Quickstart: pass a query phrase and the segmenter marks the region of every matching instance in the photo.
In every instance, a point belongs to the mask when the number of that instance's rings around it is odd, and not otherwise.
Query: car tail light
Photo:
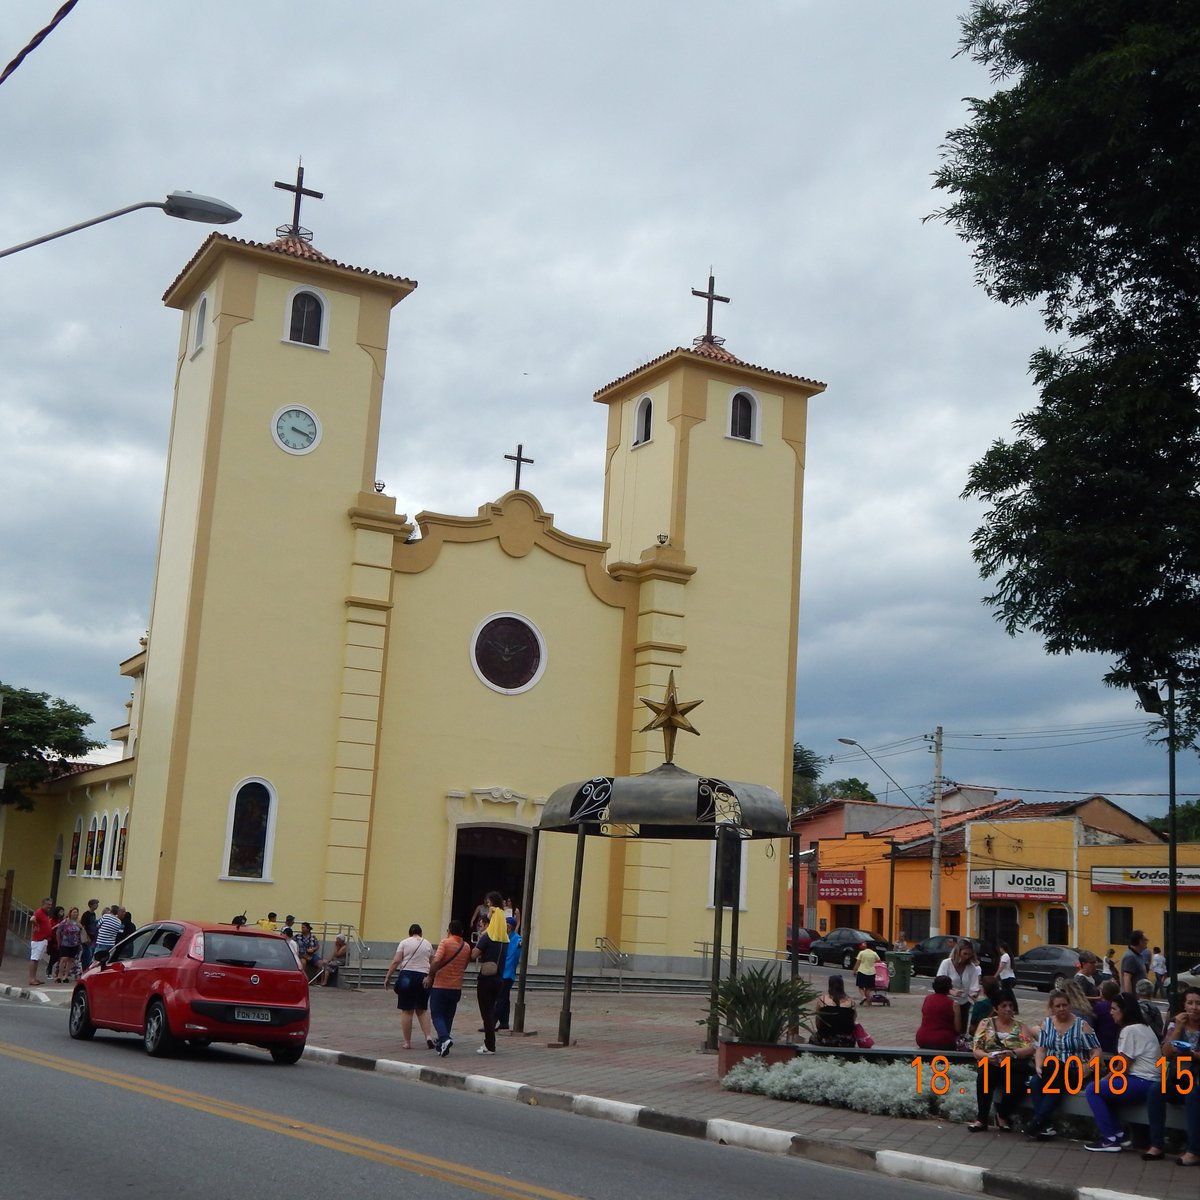
[[[203,932],[198,932],[193,935],[192,941],[186,956],[197,961],[203,962],[204,958],[204,936]]]

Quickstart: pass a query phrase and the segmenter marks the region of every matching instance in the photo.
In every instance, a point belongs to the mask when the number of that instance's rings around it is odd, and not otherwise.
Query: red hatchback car
[[[308,982],[285,938],[249,927],[162,920],[138,930],[115,946],[103,964],[93,965],[78,981],[72,996],[69,1017],[70,1037],[89,1040],[99,1028],[140,1034],[149,1055],[165,1055],[181,1043],[203,1046],[215,1041],[248,1044],[268,1049],[276,1063],[293,1064],[302,1056],[310,1025]]]

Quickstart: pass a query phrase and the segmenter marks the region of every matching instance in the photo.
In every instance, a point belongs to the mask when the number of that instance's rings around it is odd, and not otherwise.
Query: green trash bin
[[[910,992],[910,984],[912,973],[912,955],[905,951],[886,951],[885,958],[891,977],[890,988],[892,992],[906,994]]]

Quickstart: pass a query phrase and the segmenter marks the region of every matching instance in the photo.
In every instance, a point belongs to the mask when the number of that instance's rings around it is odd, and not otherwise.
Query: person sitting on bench
[[[856,1046],[855,1026],[857,1022],[856,1008],[853,1000],[846,995],[842,976],[834,974],[828,978],[828,991],[818,999],[816,1011],[816,1028],[809,1040],[812,1045],[851,1047]]]

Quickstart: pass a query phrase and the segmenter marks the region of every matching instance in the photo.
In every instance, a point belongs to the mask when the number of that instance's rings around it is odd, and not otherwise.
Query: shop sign
[[[969,891],[971,899],[1008,899],[1067,900],[1067,872],[1036,869],[1002,870],[976,869],[970,872]]]
[[[861,901],[865,899],[865,870],[821,870],[818,874],[818,900],[844,900]]]
[[[1091,886],[1094,891],[1151,892],[1166,893],[1169,889],[1169,870],[1165,867],[1092,867],[1091,872]],[[1200,867],[1176,867],[1176,891],[1183,892],[1200,892]]]

